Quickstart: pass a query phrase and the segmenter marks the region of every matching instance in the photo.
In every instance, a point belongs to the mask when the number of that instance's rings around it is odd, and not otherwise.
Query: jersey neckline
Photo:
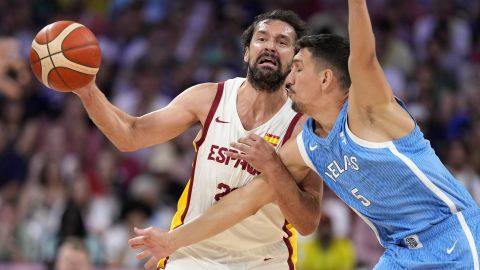
[[[235,120],[239,123],[238,127],[239,126],[243,132],[254,132],[259,129],[270,124],[270,122],[274,119],[284,111],[290,107],[291,107],[291,102],[290,98],[287,98],[287,99],[279,110],[269,119],[265,122],[258,126],[252,129],[248,130],[246,130],[239,116],[237,108],[238,92],[240,88],[240,87],[246,80],[246,78],[237,78],[241,82],[235,82],[239,85],[233,89],[235,89],[233,95],[235,95],[234,102],[232,105],[233,109],[234,112],[233,112]]]

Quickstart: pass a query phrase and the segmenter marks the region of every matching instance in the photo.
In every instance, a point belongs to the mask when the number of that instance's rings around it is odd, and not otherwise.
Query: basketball
[[[83,87],[91,81],[97,73],[101,62],[101,53],[99,45],[95,36],[89,29],[81,24],[71,21],[58,21],[48,25],[39,31],[32,43],[30,51],[30,64],[34,74],[38,80],[48,87],[58,91],[67,92]]]

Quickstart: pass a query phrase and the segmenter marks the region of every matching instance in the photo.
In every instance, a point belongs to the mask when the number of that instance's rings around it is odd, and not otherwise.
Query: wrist
[[[88,90],[85,88],[79,88],[81,89],[76,89],[72,91],[75,95],[77,95],[81,100],[85,99],[88,93],[87,94]]]
[[[167,242],[171,250],[171,252],[173,252],[182,247],[182,242],[181,244],[180,239],[178,236],[178,231],[174,230],[172,230],[167,233]]]
[[[284,166],[280,158],[276,153],[273,158],[269,161],[262,172],[267,178],[269,178],[278,174],[279,172],[283,167]]]
[[[81,88],[76,89],[72,91],[72,92],[78,96],[82,99],[86,98],[90,95],[96,90],[96,86],[94,82],[93,83],[89,83],[89,84]]]

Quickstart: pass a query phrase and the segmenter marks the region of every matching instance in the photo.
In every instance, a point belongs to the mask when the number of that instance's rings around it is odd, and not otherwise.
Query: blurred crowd
[[[73,237],[80,241],[87,253],[93,269],[142,269],[127,245],[133,227],[157,226],[167,229],[176,208],[176,201],[189,177],[193,153],[192,142],[200,127],[193,128],[173,141],[132,153],[122,153],[115,149],[90,121],[77,97],[73,94],[59,93],[45,88],[33,77],[28,64],[29,49],[36,33],[47,24],[60,20],[72,20],[84,24],[96,34],[102,48],[102,66],[96,79],[99,87],[116,106],[133,115],[140,115],[161,108],[182,91],[192,85],[208,81],[217,82],[245,74],[240,39],[243,29],[251,23],[255,15],[277,8],[294,10],[306,21],[315,33],[332,33],[347,35],[347,1],[333,0],[182,0],[2,0],[0,4],[0,269],[52,269],[58,254],[59,244]],[[397,96],[403,100],[438,154],[452,172],[480,204],[480,110],[480,1],[462,0],[367,0],[377,40],[377,53],[389,81]],[[371,269],[382,251],[372,231],[328,190],[324,199],[322,225],[313,236],[300,240],[298,270]],[[73,253],[80,244],[74,240]]]

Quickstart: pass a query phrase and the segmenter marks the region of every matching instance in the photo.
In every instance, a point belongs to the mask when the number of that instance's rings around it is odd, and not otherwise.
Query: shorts
[[[407,242],[414,243],[415,248],[409,248],[407,244],[387,246],[384,254],[380,259],[374,270],[420,269],[425,270],[430,269],[441,270],[439,269],[451,270],[455,269],[470,270],[479,270],[480,226],[480,208],[475,207],[463,210],[426,230],[408,238]]]
[[[231,251],[214,246],[202,243],[179,249],[170,256],[166,264],[166,270],[184,270],[188,269],[203,270],[248,270],[252,269],[265,270],[294,270],[293,262],[290,258],[288,249],[283,241],[269,245],[249,250],[243,251]]]

